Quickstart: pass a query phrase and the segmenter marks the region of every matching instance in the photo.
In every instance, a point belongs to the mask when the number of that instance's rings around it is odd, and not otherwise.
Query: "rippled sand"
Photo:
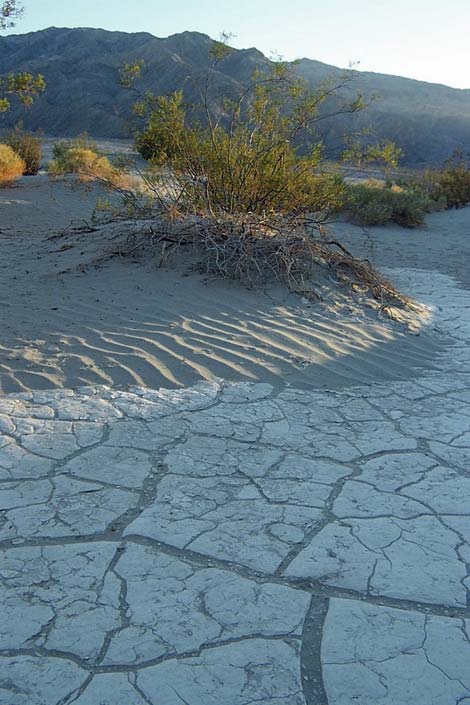
[[[136,384],[158,388],[189,385],[201,378],[223,377],[229,380],[262,380],[276,384],[288,382],[296,386],[339,387],[365,381],[408,378],[416,368],[431,365],[440,343],[432,333],[410,334],[404,328],[358,306],[335,305],[334,296],[327,305],[308,304],[278,288],[265,292],[246,290],[237,285],[178,270],[161,270],[147,264],[111,259],[98,267],[84,266],[99,248],[93,232],[74,240],[49,240],[51,235],[73,222],[89,220],[98,194],[76,192],[60,181],[52,185],[46,178],[24,179],[18,188],[0,191],[0,248],[0,392],[106,383],[115,386]]]

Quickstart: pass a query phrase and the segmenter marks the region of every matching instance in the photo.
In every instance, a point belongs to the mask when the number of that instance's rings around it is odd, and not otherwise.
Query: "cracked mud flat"
[[[286,705],[462,705],[470,703],[470,360],[468,355],[470,294],[447,275],[407,270],[393,276],[420,299],[438,306],[435,325],[452,341],[438,360],[439,371],[424,372],[413,381],[375,384],[339,391],[309,391],[292,388],[276,389],[267,384],[204,382],[183,390],[113,389],[98,387],[7,395],[0,400],[0,705],[6,705]]]

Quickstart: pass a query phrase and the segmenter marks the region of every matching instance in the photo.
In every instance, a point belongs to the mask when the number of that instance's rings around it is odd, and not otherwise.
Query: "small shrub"
[[[166,95],[145,94],[144,99],[134,104],[134,112],[143,127],[135,133],[135,144],[139,153],[152,164],[146,175],[147,186],[164,208],[172,198],[179,209],[202,214],[284,214],[317,213],[323,221],[329,212],[336,212],[343,195],[343,179],[323,174],[325,163],[323,144],[319,139],[316,123],[324,118],[320,107],[352,80],[352,74],[339,75],[338,81],[326,81],[312,91],[290,65],[276,61],[265,71],[255,71],[247,87],[224,101],[220,109],[214,110],[218,87],[215,81],[219,65],[232,51],[223,40],[213,43],[209,53],[209,67],[202,81],[196,81],[201,102],[191,106],[185,105],[182,90]],[[335,99],[335,115],[359,112],[363,107],[361,96],[351,100]],[[123,78],[133,77],[140,67],[126,65]],[[168,196],[168,182],[174,187],[172,195]]]
[[[373,225],[383,225],[389,222],[392,216],[392,206],[383,188],[379,187],[359,184],[355,184],[349,186],[345,204],[346,209],[352,222],[362,225],[370,226]]]
[[[53,159],[50,163],[48,169],[50,175],[55,176],[74,174],[83,182],[97,180],[105,182],[110,185],[119,186],[122,179],[121,171],[113,166],[107,158],[98,152],[96,145],[83,136],[72,141],[62,141],[53,146]]]
[[[430,202],[424,195],[416,192],[408,191],[395,191],[391,190],[390,192],[392,203],[392,221],[403,227],[414,228],[424,224],[425,214],[431,210]]]
[[[394,222],[401,226],[412,228],[421,225],[424,221],[425,213],[432,210],[431,202],[424,192],[408,189],[396,184],[387,185],[383,184],[350,184],[345,201],[345,207],[351,220],[356,223],[369,226],[376,225],[384,225],[390,222]]]
[[[36,175],[40,169],[41,157],[42,156],[41,141],[39,137],[23,131],[19,126],[7,135],[6,142],[25,162],[25,168],[24,175]]]
[[[445,198],[447,208],[460,208],[470,203],[470,170],[464,159],[456,157],[449,161],[443,170],[434,175],[434,188],[431,193],[431,197],[436,200]]]
[[[78,148],[90,150],[98,154],[99,152],[97,144],[89,138],[87,134],[82,134],[75,138],[70,140],[65,139],[58,142],[53,145],[53,162],[56,162],[60,164],[64,163],[67,158],[67,154],[71,149]]]
[[[6,187],[23,175],[26,167],[25,161],[7,144],[0,144],[0,187]]]
[[[442,210],[462,207],[470,203],[470,165],[462,155],[455,153],[440,170],[426,170],[418,177],[412,180],[407,184],[407,188],[412,191],[421,193],[431,202],[431,210]]]
[[[83,181],[92,180],[97,178],[108,179],[114,175],[114,169],[107,158],[99,155],[92,150],[74,147],[67,150],[63,158],[59,160],[53,160],[50,165],[49,172],[54,175],[75,174]]]

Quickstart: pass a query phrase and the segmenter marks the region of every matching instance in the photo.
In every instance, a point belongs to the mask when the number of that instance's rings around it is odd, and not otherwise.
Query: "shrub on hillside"
[[[415,190],[405,189],[396,185],[391,185],[369,183],[365,184],[352,184],[348,187],[345,202],[345,209],[348,213],[350,219],[357,224],[370,226],[375,225],[384,225],[390,222],[394,222],[401,226],[412,228],[423,224],[426,213],[433,209],[430,200],[424,193]]]
[[[21,177],[25,171],[26,165],[23,159],[7,144],[0,144],[0,187],[5,187]]]
[[[42,151],[41,146],[41,141],[39,137],[23,131],[19,126],[7,135],[5,142],[25,161],[25,175],[36,175],[40,167]]]

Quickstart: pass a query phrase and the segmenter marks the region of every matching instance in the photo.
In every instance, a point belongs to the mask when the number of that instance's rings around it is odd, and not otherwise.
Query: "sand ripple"
[[[51,230],[51,218],[64,223],[68,214],[90,216],[92,201],[71,190],[36,181],[23,183],[13,194],[20,205],[1,206],[3,219],[0,234],[0,392],[104,383],[115,387],[137,384],[155,388],[187,386],[202,378],[222,377],[231,380],[262,380],[276,384],[288,382],[296,386],[333,387],[410,377],[417,368],[431,364],[437,348],[433,338],[425,334],[412,336],[399,326],[362,310],[309,305],[283,291],[259,292],[218,281],[205,281],[202,277],[114,260],[99,268],[76,271],[76,266],[94,235],[63,252],[46,238]],[[3,199],[12,200],[12,193],[3,192]]]

